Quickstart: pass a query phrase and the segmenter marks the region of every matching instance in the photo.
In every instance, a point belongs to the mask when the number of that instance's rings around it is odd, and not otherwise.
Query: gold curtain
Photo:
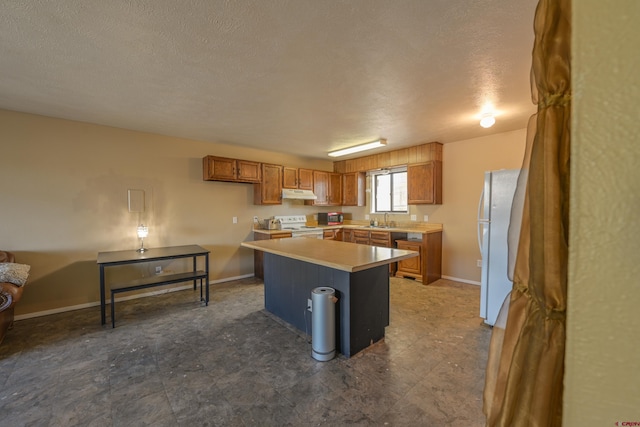
[[[501,312],[492,333],[484,394],[484,408],[488,426],[561,426],[565,339],[569,213],[570,117],[571,84],[570,80],[571,0],[540,0],[535,13],[534,24],[535,39],[532,56],[532,96],[538,112],[530,120],[524,161],[514,202],[510,233],[519,228],[519,239],[510,235],[510,245],[517,242],[517,254],[513,268],[513,289]]]

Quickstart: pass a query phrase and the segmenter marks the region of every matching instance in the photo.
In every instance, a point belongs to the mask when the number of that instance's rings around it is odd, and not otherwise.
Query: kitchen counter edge
[[[409,227],[373,227],[361,225],[355,225],[349,224],[326,226],[317,226],[317,228],[325,230],[338,229],[361,229],[373,231],[378,231],[399,232],[408,233],[427,234],[431,233],[442,232],[443,228],[442,224],[437,224],[433,224],[425,225],[413,228]],[[271,229],[273,230],[254,228],[253,232],[270,235],[291,232],[293,230],[279,229]]]

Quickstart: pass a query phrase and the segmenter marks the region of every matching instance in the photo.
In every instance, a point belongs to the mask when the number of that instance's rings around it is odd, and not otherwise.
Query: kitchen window
[[[407,174],[406,167],[396,168],[390,170],[386,169],[372,172],[371,175],[373,189],[372,194],[372,213],[408,213],[407,196]]]

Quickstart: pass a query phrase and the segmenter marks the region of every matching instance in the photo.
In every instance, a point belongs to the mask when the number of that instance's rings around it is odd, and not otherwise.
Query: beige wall
[[[640,206],[640,81],[639,31],[640,9],[637,0],[604,1],[588,0],[573,3],[573,49],[572,72],[573,76],[572,169],[571,215],[567,329],[567,343],[563,426],[611,426],[640,421]]]
[[[331,170],[332,162],[306,159],[236,146],[195,141],[0,110],[3,154],[0,158],[0,176],[7,185],[3,192],[3,223],[10,225],[0,228],[1,249],[15,251],[19,261],[32,265],[32,275],[16,314],[20,315],[94,303],[99,299],[96,257],[98,251],[133,249],[139,245],[135,232],[138,223],[143,222],[151,228],[146,246],[199,244],[211,250],[211,280],[220,280],[253,274],[253,252],[239,247],[240,242],[251,239],[252,218],[287,213],[311,215],[336,208],[305,207],[301,201],[285,201],[283,206],[253,206],[253,185],[202,181],[201,157],[209,154],[270,162],[292,166]],[[444,145],[444,204],[440,206],[412,206],[410,214],[444,224],[443,272],[447,276],[477,283],[481,273],[475,262],[480,257],[476,235],[476,210],[485,170],[520,167],[526,132],[522,130]],[[147,208],[143,214],[129,213],[127,207],[127,189],[145,189]],[[154,264],[141,269],[122,269],[111,276],[111,280],[126,276],[154,274]],[[345,209],[357,219],[364,219],[367,208]],[[162,264],[163,270],[179,269],[181,264]],[[408,221],[410,216],[406,215],[395,220]],[[232,216],[238,216],[238,224],[232,224]]]
[[[253,215],[263,218],[284,212],[311,215],[320,209],[302,205],[302,201],[285,201],[283,206],[266,207],[253,205],[253,185],[202,181],[202,157],[209,154],[269,162],[293,166],[332,170],[331,161],[313,161],[286,155],[226,145],[194,141],[0,110],[0,121],[2,153],[0,157],[0,178],[2,182],[2,226],[0,230],[1,249],[15,252],[19,262],[32,265],[30,281],[16,310],[18,315],[90,303],[100,300],[96,252],[139,247],[135,229],[139,222],[144,222],[150,229],[147,246],[199,244],[212,251],[210,266],[212,280],[253,274],[253,251],[239,247],[240,241],[251,240]],[[142,215],[127,212],[127,189],[145,189],[147,209]],[[117,274],[148,274],[153,271],[136,271]],[[232,224],[232,216],[238,216],[238,224]],[[179,266],[164,265],[169,269]]]
[[[443,145],[443,204],[435,207],[423,206],[414,206],[418,219],[425,214],[429,214],[429,221],[443,224],[443,275],[468,281],[480,282],[481,269],[476,265],[481,256],[477,241],[477,208],[484,181],[484,171],[503,169],[519,169],[522,164],[526,141],[526,130],[523,130],[505,133],[447,144]]]

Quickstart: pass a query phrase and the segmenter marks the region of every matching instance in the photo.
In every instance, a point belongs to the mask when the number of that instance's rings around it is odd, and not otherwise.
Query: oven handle
[[[291,238],[308,238],[323,239],[323,233],[321,230],[320,232],[315,232],[297,233],[293,232]]]

